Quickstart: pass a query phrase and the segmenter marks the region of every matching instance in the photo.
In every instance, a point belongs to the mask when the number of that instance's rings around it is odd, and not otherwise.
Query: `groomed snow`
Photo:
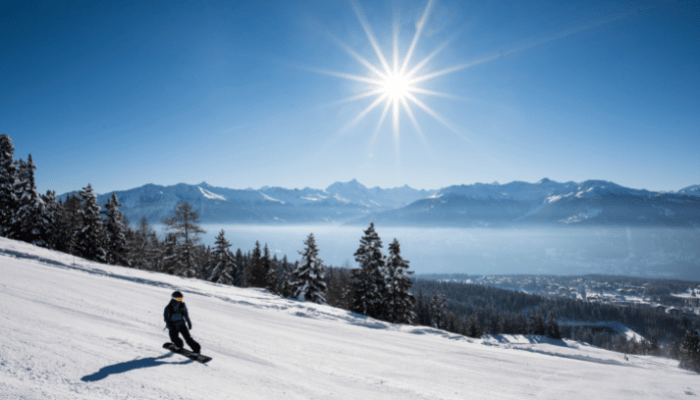
[[[391,325],[334,308],[278,298],[258,289],[243,289],[90,262],[2,238],[0,242],[0,399],[46,400],[61,399],[504,399],[684,399],[700,394],[700,376],[677,368],[677,361],[651,357],[631,356],[627,363],[622,354],[605,351],[581,343],[522,336],[497,336],[474,340],[425,327]],[[160,348],[167,339],[161,314],[173,290],[183,291],[194,327],[192,334],[202,345],[203,353],[214,358],[208,365],[198,364]]]

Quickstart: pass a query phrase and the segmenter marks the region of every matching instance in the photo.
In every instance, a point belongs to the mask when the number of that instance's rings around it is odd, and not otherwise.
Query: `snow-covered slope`
[[[552,341],[534,337],[491,337],[476,341],[430,328],[387,324],[330,307],[282,299],[260,290],[236,288],[142,271],[93,263],[0,237],[0,399],[327,399],[617,399],[683,399],[700,394],[700,381],[697,374],[678,369],[677,362],[660,358],[632,356],[627,363],[620,354],[569,341]],[[168,339],[163,329],[162,311],[173,289],[183,291],[194,326],[193,335],[203,346],[203,353],[214,358],[207,366],[195,363],[159,347]]]

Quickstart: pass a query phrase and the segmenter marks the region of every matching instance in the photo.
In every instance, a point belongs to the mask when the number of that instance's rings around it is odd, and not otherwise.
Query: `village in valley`
[[[537,275],[493,275],[487,276],[441,275],[433,275],[429,278],[475,284],[534,294],[550,299],[567,298],[589,302],[609,304],[624,307],[648,308],[674,316],[700,316],[700,282],[599,275],[569,276]]]

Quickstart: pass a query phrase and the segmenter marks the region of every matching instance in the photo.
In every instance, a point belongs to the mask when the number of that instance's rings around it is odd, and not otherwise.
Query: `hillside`
[[[0,237],[0,327],[0,399],[360,399],[519,399],[532,397],[544,399],[683,399],[700,394],[700,381],[697,374],[678,369],[676,361],[646,356],[623,360],[621,355],[572,341],[550,341],[537,337],[491,337],[480,340],[470,339],[425,327],[391,325],[333,308],[283,299],[255,289],[243,289],[137,270],[98,264]],[[172,291],[182,290],[194,324],[193,335],[203,346],[203,353],[215,358],[207,366],[198,364],[159,348],[168,336],[163,331],[162,311]]]

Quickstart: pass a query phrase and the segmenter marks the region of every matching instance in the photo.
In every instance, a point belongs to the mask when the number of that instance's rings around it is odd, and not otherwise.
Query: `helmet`
[[[174,298],[182,298],[184,297],[180,291],[176,291],[172,293],[171,297]]]

